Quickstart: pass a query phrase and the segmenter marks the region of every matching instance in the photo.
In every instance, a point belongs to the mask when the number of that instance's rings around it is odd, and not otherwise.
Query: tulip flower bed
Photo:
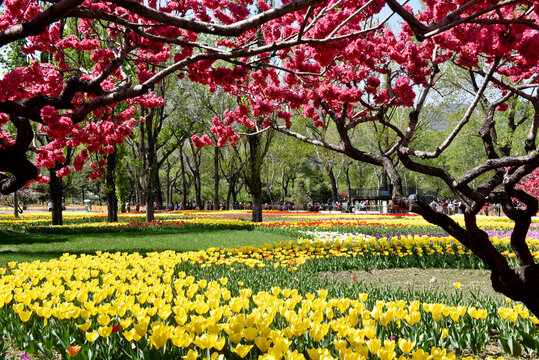
[[[279,214],[260,226],[244,220],[229,218],[216,212],[211,215],[197,216],[193,213],[163,214],[156,223],[145,225],[134,216],[126,223],[115,225],[95,221],[55,227],[41,226],[20,219],[16,226],[32,231],[62,233],[124,231],[129,233],[146,229],[223,228],[270,232],[285,231],[301,235],[297,241],[226,249],[212,248],[186,252],[171,251],[147,253],[99,252],[94,255],[64,255],[56,260],[13,263],[0,270],[0,332],[11,345],[30,353],[79,359],[334,359],[470,359],[501,355],[536,359],[539,349],[538,319],[520,305],[474,294],[465,298],[458,282],[452,292],[420,291],[404,286],[400,289],[367,286],[359,279],[350,282],[330,281],[316,275],[320,272],[380,268],[441,268],[472,269],[484,267],[480,261],[451,237],[422,223],[416,217],[396,218],[381,216],[316,219],[308,213],[302,221],[298,215]],[[481,225],[490,230],[494,243],[512,257],[505,219],[486,222]],[[374,224],[386,229],[381,236],[356,233]],[[528,241],[539,258],[537,238],[532,230]],[[497,344],[498,352],[491,354],[485,351],[487,344]],[[0,358],[3,353],[6,342],[0,342]]]
[[[234,272],[256,278],[265,271],[249,262],[225,277],[233,268],[229,265],[218,265],[203,252],[189,253],[162,252],[143,255],[137,254],[105,253],[79,256],[69,255],[47,262],[10,264],[0,281],[0,325],[5,335],[29,352],[39,350],[52,357],[52,350],[68,355],[69,347],[80,346],[79,358],[139,358],[154,359],[214,357],[220,354],[227,358],[328,358],[366,358],[394,359],[398,357],[418,359],[450,359],[456,357],[446,349],[480,351],[495,332],[499,332],[501,341],[518,356],[522,350],[518,342],[526,336],[525,349],[533,354],[539,344],[535,341],[537,319],[519,305],[497,308],[486,302],[484,307],[458,305],[461,300],[456,289],[455,296],[446,299],[449,304],[430,299],[399,299],[399,293],[363,293],[337,286],[330,289],[316,288],[320,283],[301,284],[300,289],[285,287],[290,280],[287,271],[273,269],[269,282],[249,281],[253,286],[247,286]]]

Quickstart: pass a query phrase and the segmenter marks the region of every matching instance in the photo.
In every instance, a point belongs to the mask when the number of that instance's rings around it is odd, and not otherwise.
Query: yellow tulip
[[[142,337],[137,334],[135,329],[134,328],[128,331],[127,330],[122,333],[125,339],[130,342],[133,341],[137,341],[141,339],[141,338]]]
[[[243,329],[242,334],[242,335],[246,340],[250,342],[254,341],[258,333],[258,329],[253,327],[251,327]]]
[[[421,349],[418,349],[412,353],[412,359],[415,360],[426,360],[431,359],[430,354]]]
[[[111,320],[109,316],[105,314],[104,315],[100,315],[97,319],[97,322],[102,326],[107,326],[110,322]]]
[[[99,335],[97,331],[95,331],[88,333],[88,332],[85,334],[87,341],[92,342],[94,342],[97,338]]]
[[[163,348],[172,334],[172,328],[163,324],[162,322],[157,322],[152,324],[152,327],[148,341],[152,345],[157,349]]]
[[[133,322],[133,318],[131,317],[126,317],[128,318],[120,319],[119,321],[120,325],[125,329],[129,327],[132,323]]]
[[[399,347],[404,354],[406,354],[410,353],[412,349],[415,345],[415,342],[412,342],[407,340],[403,338],[400,338],[398,342]]]
[[[450,315],[451,319],[456,322],[459,322],[460,313],[457,311],[451,311],[449,315]]]
[[[150,319],[146,320],[148,318],[144,318],[144,320],[134,325],[134,328],[137,334],[138,335],[142,337],[143,336],[147,333],[148,326],[149,320]]]
[[[194,350],[189,350],[186,356],[182,356],[183,359],[186,360],[195,360],[199,358],[199,354],[198,351]]]
[[[202,349],[209,349],[213,347],[217,344],[218,340],[218,336],[215,334],[208,334],[206,333],[199,337],[196,337],[193,343],[197,346]]]
[[[255,345],[257,346],[261,353],[265,353],[269,348],[272,342],[273,341],[269,338],[267,338],[257,337],[255,340]]]
[[[369,339],[373,339],[375,335],[375,330],[377,329],[373,326],[368,326],[370,327],[365,327],[365,336]]]
[[[254,345],[237,345],[232,351],[237,354],[240,358],[244,358],[250,351],[253,346]]]
[[[329,329],[329,324],[320,324],[316,325],[313,325],[312,329],[308,332],[314,340],[318,342],[322,340],[327,334]]]
[[[92,323],[92,322],[93,321],[89,320],[87,321],[83,324],[79,325],[76,325],[79,329],[85,332],[89,329]]]
[[[108,337],[112,332],[112,326],[106,326],[102,327],[99,327],[98,330],[99,335],[104,338]]]
[[[380,348],[381,344],[381,340],[377,338],[372,338],[366,342],[368,348],[371,353],[375,355],[377,354]]]
[[[23,311],[19,313],[19,318],[20,316],[21,321],[26,322],[30,319],[32,312],[30,311]]]
[[[380,359],[381,360],[392,360],[394,359],[396,355],[395,352],[390,349],[383,347],[378,350],[378,356]]]
[[[448,334],[448,330],[447,328],[443,328],[441,334],[441,339],[445,339],[446,338]]]
[[[442,316],[442,312],[440,311],[431,311],[431,314],[433,318],[436,322],[439,322],[440,321]]]

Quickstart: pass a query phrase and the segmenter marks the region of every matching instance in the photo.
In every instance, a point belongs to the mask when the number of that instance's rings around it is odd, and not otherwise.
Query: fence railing
[[[349,194],[350,198],[355,199],[387,199],[391,198],[392,188],[390,187],[366,188],[360,187],[362,188],[355,188],[349,189]],[[415,194],[421,197],[433,198],[437,198],[438,194],[433,191],[427,191],[423,189],[419,188],[411,187],[404,187],[403,190],[403,195],[408,196]]]

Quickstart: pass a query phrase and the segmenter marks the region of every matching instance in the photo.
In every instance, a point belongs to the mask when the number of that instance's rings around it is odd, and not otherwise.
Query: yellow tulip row
[[[179,253],[174,255],[176,263],[182,263],[198,264],[203,267],[207,267],[215,265],[228,265],[233,272],[235,264],[251,267],[262,267],[269,266],[286,268],[292,271],[297,269],[308,261],[321,258],[340,257],[352,258],[370,255],[379,256],[396,256],[400,257],[442,255],[448,256],[467,255],[472,253],[452,237],[432,237],[425,235],[404,235],[397,237],[376,239],[372,237],[360,235],[355,235],[327,241],[319,238],[311,239],[300,238],[297,242],[266,244],[262,246],[246,246],[227,249],[211,248],[204,250]],[[528,243],[535,257],[539,257],[539,240],[528,239]],[[493,238],[494,244],[508,246],[510,238]],[[505,251],[504,254],[509,257],[514,256],[513,252]],[[4,274],[6,269],[0,267],[0,275]],[[13,267],[12,263],[7,267]]]

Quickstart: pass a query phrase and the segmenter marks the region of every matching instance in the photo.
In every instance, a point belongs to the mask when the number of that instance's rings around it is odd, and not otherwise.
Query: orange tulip
[[[78,354],[78,352],[81,350],[81,346],[80,345],[76,345],[74,346],[68,346],[67,349],[67,353],[72,357],[73,357]]]

